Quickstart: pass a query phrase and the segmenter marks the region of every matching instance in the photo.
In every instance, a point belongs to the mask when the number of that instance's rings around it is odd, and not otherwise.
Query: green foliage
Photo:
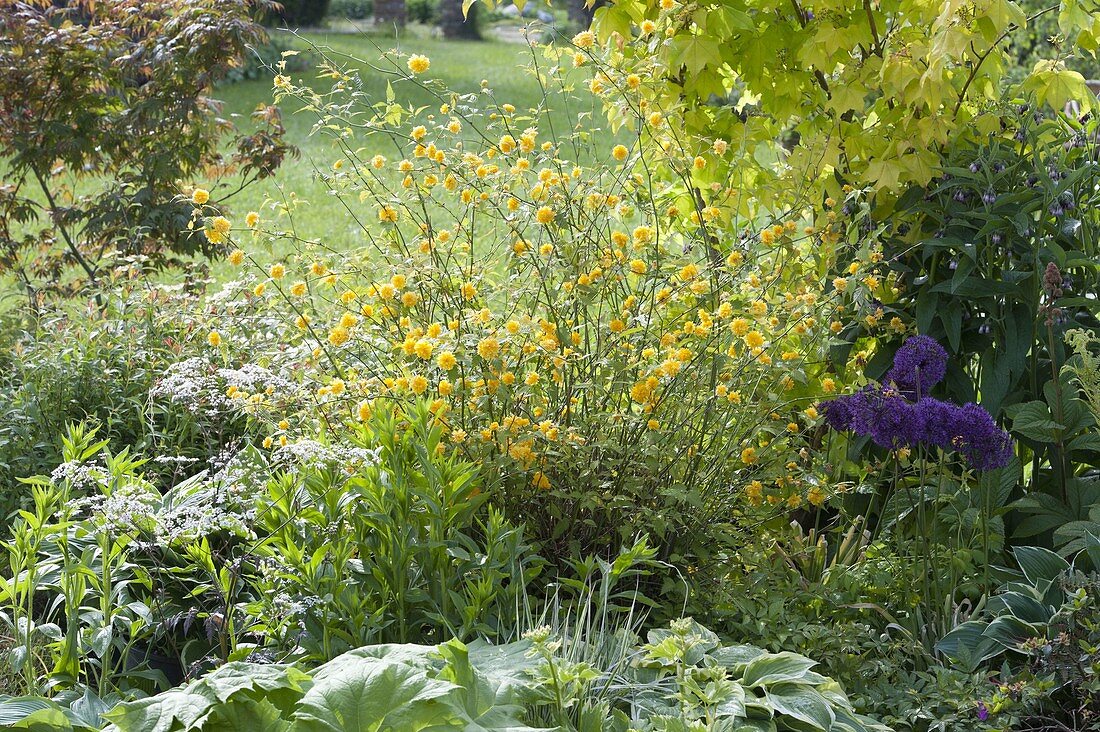
[[[6,182],[0,189],[0,270],[14,277],[34,307],[44,294],[66,294],[109,278],[112,268],[128,262],[140,270],[175,264],[174,256],[218,253],[213,243],[190,225],[191,206],[179,186],[202,171],[239,169],[239,186],[273,173],[289,149],[282,141],[277,112],[267,108],[257,115],[264,128],[252,136],[231,136],[216,102],[206,95],[210,87],[243,57],[247,44],[259,41],[262,31],[253,21],[248,0],[174,0],[132,8],[125,3],[75,2],[62,4],[39,2],[6,4],[0,38],[0,137]],[[228,141],[238,149],[229,159],[221,153]]]
[[[406,0],[407,17],[409,21],[421,23],[429,25],[437,25],[440,19],[440,0]]]
[[[881,297],[886,319],[896,313],[945,345],[953,355],[946,384],[948,396],[960,403],[977,400],[997,418],[1009,405],[1042,397],[1040,388],[1067,359],[1061,338],[1066,328],[1088,326],[1096,319],[1091,304],[1099,289],[1096,242],[1100,224],[1096,189],[1100,174],[1092,163],[1092,121],[1084,125],[1060,115],[1048,118],[1022,105],[1003,109],[1003,131],[978,144],[953,147],[945,159],[944,174],[931,187],[910,189],[898,202],[899,214],[890,220],[895,233],[884,251],[894,273],[897,295],[887,292]],[[885,348],[868,368],[872,377],[883,373],[893,350]],[[1045,285],[1051,274],[1057,281]]]
[[[748,218],[820,200],[824,190],[838,198],[844,183],[886,192],[930,183],[941,166],[940,153],[956,144],[999,129],[998,111],[988,103],[1000,95],[1006,69],[1012,64],[1007,45],[1029,22],[1021,5],[1007,0],[977,4],[908,1],[832,3],[827,9],[786,1],[685,4],[638,0],[622,0],[596,11],[594,28],[602,40],[615,36],[626,41],[608,44],[621,69],[652,81],[645,98],[672,121],[674,138],[702,150],[715,138],[728,140],[739,153],[729,167],[720,164],[694,174],[694,187],[704,195],[713,181],[723,184],[729,171],[735,169],[739,186],[753,191],[739,200],[739,212]],[[1032,93],[1038,102],[1059,109],[1072,98],[1088,110],[1094,103],[1081,75],[1065,66],[1068,53],[1093,54],[1097,46],[1097,10],[1092,4],[1063,3],[1057,18],[1064,43],[1029,69],[1015,90]],[[645,117],[637,108],[611,103],[608,113],[624,124],[641,128]],[[637,33],[644,20],[656,23],[656,32]],[[888,205],[889,193],[877,202]]]
[[[140,688],[139,678],[165,685],[166,678],[144,664],[151,655],[166,654],[169,674],[263,653],[320,662],[372,641],[516,636],[525,591],[541,566],[518,529],[508,524],[497,511],[487,510],[470,466],[438,451],[439,433],[421,414],[411,424],[380,416],[359,445],[331,446],[310,440],[291,443],[270,459],[251,447],[211,461],[211,466],[161,493],[141,473],[146,461],[106,451],[108,440],[94,441],[95,431],[73,426],[65,442],[64,464],[50,476],[31,479],[35,510],[20,513],[7,544],[11,580],[0,583],[0,615],[16,644],[6,659],[27,691],[92,686],[99,694]]]
[[[291,73],[304,71],[310,64],[309,55],[295,52],[295,44],[290,41],[287,34],[280,32],[272,32],[265,40],[249,47],[244,54],[241,64],[230,69],[220,83],[224,85],[252,80],[269,80],[274,76],[276,67],[283,61],[283,70]]]
[[[998,535],[1059,548],[1068,554],[1080,550],[1081,528],[1096,504],[1096,477],[1090,468],[1097,460],[1095,421],[1063,369],[1071,360],[1063,339],[1068,329],[1095,326],[1094,301],[1100,292],[1095,241],[1100,222],[1096,215],[1097,170],[1092,163],[1093,120],[1082,123],[1059,114],[1045,116],[1024,103],[1002,108],[1002,128],[978,144],[958,144],[945,155],[943,175],[928,187],[913,187],[900,198],[892,215],[880,221],[850,194],[844,209],[854,225],[886,240],[883,252],[892,274],[855,304],[866,317],[849,326],[842,338],[874,354],[864,368],[867,376],[880,378],[892,360],[897,341],[885,324],[890,320],[936,338],[951,352],[946,380],[936,393],[959,403],[975,401],[1011,427],[1026,474],[1018,467],[990,507],[998,512]],[[847,362],[847,344],[833,351],[837,366]],[[1009,512],[1000,511],[1008,498],[1015,499]]]
[[[269,16],[269,21],[294,29],[301,27],[311,27],[320,25],[328,12],[331,0],[282,0]]]
[[[990,723],[1009,728],[1026,728],[1027,724],[1042,728],[1096,729],[1094,718],[1100,709],[1100,620],[1098,616],[1100,584],[1095,573],[1087,574],[1048,550],[1036,547],[1018,547],[1014,553],[1021,569],[990,600],[978,618],[963,623],[941,641],[939,648],[956,665],[976,672],[985,669],[998,674],[994,663],[1002,661],[997,686],[983,694],[983,707],[990,713]],[[1091,536],[1082,554],[1100,554],[1100,539]]]
[[[544,629],[532,632],[529,639],[502,646],[452,641],[433,647],[407,644],[366,646],[346,653],[306,673],[292,666],[233,662],[184,687],[103,710],[102,717],[117,732],[171,729],[182,732],[237,729],[250,724],[265,730],[322,730],[375,729],[528,732],[549,728],[532,725],[527,718],[545,707],[562,720],[559,729],[587,731],[632,729],[649,731],[762,729],[848,732],[885,731],[884,727],[854,713],[838,684],[811,670],[815,662],[794,654],[772,654],[747,646],[722,646],[711,632],[688,619],[651,634],[650,643],[636,650],[641,660],[636,674],[615,690],[609,703],[595,705],[586,690],[603,674],[599,668],[565,661],[558,656],[558,644]],[[38,698],[0,698],[0,718],[16,729],[33,729],[46,722],[61,730],[99,729],[101,725],[58,703]],[[566,711],[588,708],[577,715],[581,723],[574,726]]]
[[[330,16],[338,19],[359,20],[366,20],[372,16],[374,8],[374,4],[373,0],[333,0],[329,12]]]
[[[301,650],[307,657],[323,660],[372,641],[421,642],[455,637],[463,640],[514,636],[517,610],[526,588],[538,573],[541,566],[519,528],[509,524],[497,510],[484,510],[485,500],[472,465],[442,452],[440,428],[422,407],[409,421],[380,413],[358,443],[377,450],[377,461],[350,475],[340,469],[298,470],[269,482],[257,526],[265,538],[257,546],[258,559],[274,566],[274,584],[258,596],[304,598],[308,605],[302,614],[283,618],[287,627],[263,627],[265,635],[286,635],[291,643],[302,626]],[[266,618],[279,618],[278,608],[259,603],[256,612]]]
[[[170,364],[193,355],[194,313],[198,299],[194,292],[177,293],[123,287],[103,293],[103,308],[96,312],[61,303],[33,317],[24,313],[10,316],[4,322],[0,353],[0,516],[26,504],[29,494],[17,479],[51,472],[61,460],[61,441],[69,424],[86,420],[99,425],[100,433],[117,453],[126,447],[162,458],[145,466],[146,476],[165,489],[194,472],[188,463],[210,459],[250,431],[245,419],[223,412],[215,419],[208,410],[192,409],[176,401],[152,395]]]
[[[1100,346],[1100,340],[1092,332],[1078,329],[1067,331],[1066,338],[1073,350],[1075,358],[1070,361],[1066,367],[1073,375],[1081,389],[1098,423],[1100,423],[1100,358],[1095,350]]]
[[[1025,27],[1013,33],[1006,48],[1011,65],[1006,68],[1006,76],[1016,81],[1031,71],[1037,63],[1053,57],[1064,60],[1068,68],[1081,74],[1088,80],[1100,79],[1100,65],[1094,55],[1078,53],[1072,46],[1072,35],[1067,36],[1064,28],[1083,12],[1087,12],[1088,5],[1083,3],[1052,3],[1041,0],[1020,0],[1018,4],[1031,21]]]

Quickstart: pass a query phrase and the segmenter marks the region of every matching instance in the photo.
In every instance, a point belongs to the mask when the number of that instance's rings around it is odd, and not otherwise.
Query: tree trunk
[[[481,39],[477,21],[480,3],[475,2],[470,8],[467,17],[462,14],[462,0],[440,0],[440,27],[444,38],[451,39],[477,40]]]
[[[567,12],[569,21],[581,30],[588,30],[592,22],[595,10],[606,4],[604,0],[596,0],[592,6],[588,7],[586,0],[569,0],[567,4]]]
[[[407,10],[405,0],[375,0],[374,7],[374,21],[376,26],[382,26],[404,28],[407,21]]]

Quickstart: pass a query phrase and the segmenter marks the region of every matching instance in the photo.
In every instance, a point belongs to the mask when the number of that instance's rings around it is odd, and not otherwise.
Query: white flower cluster
[[[248,539],[254,538],[254,534],[249,527],[255,515],[255,509],[251,508],[243,510],[235,509],[219,504],[216,491],[205,491],[201,500],[167,510],[156,516],[156,536],[159,542],[167,544],[188,543],[213,534],[225,533]]]
[[[97,462],[68,461],[60,464],[51,472],[50,479],[53,484],[58,485],[67,482],[74,489],[82,492],[100,486],[105,486],[107,482],[107,477],[104,467]]]
[[[264,467],[249,460],[247,453],[236,452],[217,455],[212,462],[214,472],[189,493],[185,500],[162,511],[157,517],[157,538],[168,543],[192,541],[213,533],[228,533],[246,539],[255,538],[251,528],[256,517],[256,497],[263,487],[267,473]]]
[[[253,404],[256,398],[267,400],[296,400],[302,393],[300,386],[286,376],[255,364],[246,364],[239,368],[218,367],[201,357],[192,357],[170,365],[151,390],[150,396],[155,400],[164,399],[181,406],[192,414],[216,419]]]
[[[372,449],[346,445],[327,445],[312,439],[302,439],[279,447],[275,450],[274,457],[276,464],[285,469],[292,469],[297,467],[316,468],[340,468],[350,473],[362,468],[376,464],[379,460],[380,448]]]
[[[203,474],[180,496],[162,495],[143,480],[131,475],[108,476],[105,468],[97,463],[70,462],[59,465],[50,476],[56,481],[67,480],[75,487],[92,488],[93,495],[79,498],[72,502],[72,508],[112,535],[137,537],[146,536],[157,544],[187,543],[215,533],[227,533],[247,539],[255,538],[251,527],[256,517],[256,497],[267,473],[262,467],[250,464],[242,455],[219,456],[221,467],[208,477]],[[103,490],[113,483],[117,486],[108,494]]]
[[[160,495],[139,483],[129,483],[119,486],[108,495],[101,494],[78,499],[71,504],[78,513],[85,512],[94,523],[113,535],[126,535],[135,536],[155,525],[157,507]]]

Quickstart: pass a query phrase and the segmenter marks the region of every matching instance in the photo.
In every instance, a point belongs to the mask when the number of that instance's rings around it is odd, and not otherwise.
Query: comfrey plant
[[[942,381],[946,373],[948,352],[932,338],[918,335],[908,339],[895,356],[893,365],[881,385],[869,386],[854,394],[840,396],[821,405],[827,423],[832,429],[869,437],[878,446],[890,449],[925,447],[957,452],[976,470],[996,469],[1008,465],[1014,455],[1013,443],[1008,433],[996,425],[990,414],[977,404],[958,405],[927,396],[931,388]]]

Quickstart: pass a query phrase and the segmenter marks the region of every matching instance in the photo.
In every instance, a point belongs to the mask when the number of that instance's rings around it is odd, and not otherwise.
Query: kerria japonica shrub
[[[808,206],[769,220],[741,218],[733,185],[716,184],[697,200],[651,175],[655,165],[689,180],[732,159],[738,153],[727,139],[680,139],[640,75],[613,76],[592,50],[593,39],[582,33],[571,48],[533,48],[531,68],[548,87],[538,106],[519,110],[487,81],[474,92],[453,91],[433,76],[428,57],[387,52],[369,67],[390,82],[384,97],[365,82],[357,66],[315,50],[320,63],[317,89],[282,72],[274,80],[276,99],[302,104],[303,113],[316,116],[314,131],[332,141],[334,160],[317,173],[364,242],[360,249],[337,251],[323,237],[316,241],[259,212],[234,225],[203,190],[196,203],[196,227],[234,249],[228,260],[242,272],[211,316],[208,344],[217,350],[237,341],[251,320],[279,321],[276,360],[301,377],[311,396],[296,414],[272,415],[297,429],[346,430],[380,412],[399,412],[425,404],[446,435],[444,446],[479,466],[492,503],[526,526],[549,558],[615,550],[639,531],[648,532],[666,559],[698,578],[712,556],[736,548],[746,512],[820,507],[830,498],[816,457],[817,401],[844,385],[828,367],[828,348],[848,317],[835,290],[826,291],[821,273],[839,270],[878,277],[879,253],[859,249],[828,198],[823,212]],[[562,108],[598,109],[611,84],[637,114],[633,134],[600,129],[597,115],[576,129],[561,126]],[[396,101],[404,96],[432,99],[432,105],[407,110]],[[592,68],[588,92],[575,91]]]
[[[919,448],[957,452],[974,470],[989,470],[1007,466],[1013,458],[1014,446],[1009,434],[998,426],[988,412],[975,402],[959,405],[928,396],[929,391],[944,379],[947,369],[948,352],[931,337],[920,335],[909,338],[897,352],[892,366],[881,384],[868,386],[856,393],[840,396],[821,405],[826,423],[834,430],[851,432],[869,438],[877,446],[891,450]]]

